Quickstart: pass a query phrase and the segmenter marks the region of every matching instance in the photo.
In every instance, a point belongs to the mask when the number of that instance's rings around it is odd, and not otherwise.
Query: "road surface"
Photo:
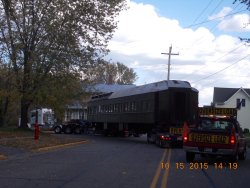
[[[250,171],[250,159],[249,152],[246,160],[235,163],[230,163],[226,160],[212,159],[197,157],[195,163],[186,163],[185,158],[185,153],[182,148],[161,149],[152,144],[147,144],[145,136],[137,138],[118,138],[97,136],[81,135],[66,135],[63,134],[55,136],[78,136],[90,140],[87,143],[71,147],[67,147],[59,149],[34,153],[23,153],[0,161],[0,188],[38,188],[42,187],[51,188],[130,188],[153,188],[157,187],[182,188],[189,187],[196,188],[222,188],[249,187]]]

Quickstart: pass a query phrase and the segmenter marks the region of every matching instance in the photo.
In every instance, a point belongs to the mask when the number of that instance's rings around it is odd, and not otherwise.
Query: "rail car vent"
[[[172,81],[176,84],[178,84],[180,83],[176,80],[174,80]]]
[[[92,96],[91,99],[95,99],[102,98],[110,96],[113,92],[109,92],[111,93],[106,93],[98,95]]]

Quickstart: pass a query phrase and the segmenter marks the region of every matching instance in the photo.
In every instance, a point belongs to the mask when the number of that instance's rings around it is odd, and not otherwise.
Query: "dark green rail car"
[[[88,113],[87,117],[89,122],[96,125],[98,130],[104,130],[112,132],[120,132],[124,130],[133,131],[138,134],[147,132],[156,127],[168,131],[169,127],[178,127],[182,126],[184,121],[195,121],[198,108],[198,91],[185,81],[169,80],[171,81],[163,81],[134,87],[127,89],[92,97],[88,104]]]

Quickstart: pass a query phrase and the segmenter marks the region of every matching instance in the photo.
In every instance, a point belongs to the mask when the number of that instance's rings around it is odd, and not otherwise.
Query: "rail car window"
[[[147,101],[142,101],[142,110],[143,112],[147,112],[149,109],[149,102]]]
[[[97,114],[97,107],[95,107],[97,106],[93,107],[93,114]]]
[[[101,113],[105,112],[105,106],[103,104],[101,107],[101,112],[100,110]]]
[[[132,102],[131,105],[131,111],[134,112],[137,110],[136,106],[136,102]]]
[[[119,105],[119,112],[123,112],[123,104],[121,102]]]
[[[127,112],[128,112],[129,108],[129,104],[127,103],[125,103],[124,106],[124,111]]]
[[[148,106],[148,112],[152,111],[153,109],[153,105],[152,101],[149,101]]]
[[[118,112],[118,104],[115,104],[114,107],[114,112]]]

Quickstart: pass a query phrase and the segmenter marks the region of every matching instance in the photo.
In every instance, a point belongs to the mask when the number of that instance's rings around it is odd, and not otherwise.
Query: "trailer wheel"
[[[152,144],[151,139],[150,141],[149,137],[147,137],[147,142],[148,144]]]
[[[74,133],[77,134],[81,134],[81,128],[82,127],[78,126],[76,128],[75,126]]]
[[[186,152],[186,161],[189,162],[193,162],[195,157],[195,154],[191,152]]]
[[[65,128],[65,133],[67,134],[71,134],[72,132],[71,128],[68,126]]]
[[[159,147],[162,148],[163,148],[163,145],[162,140],[159,140]]]
[[[244,151],[238,154],[239,161],[240,160],[245,160],[246,158],[247,153],[246,148],[246,146],[244,150]]]
[[[59,134],[63,131],[62,130],[60,126],[56,126],[54,129],[55,134]]]

